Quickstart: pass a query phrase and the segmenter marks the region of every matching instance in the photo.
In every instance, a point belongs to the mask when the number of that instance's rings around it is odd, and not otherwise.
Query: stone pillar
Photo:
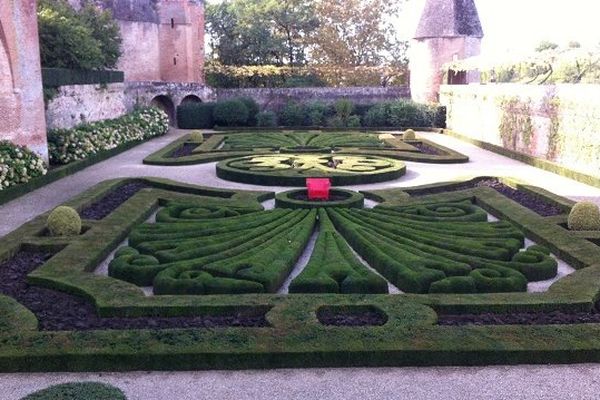
[[[0,140],[9,140],[17,144],[26,146],[39,154],[47,161],[48,157],[46,130],[39,49],[36,7],[36,0],[0,0]]]

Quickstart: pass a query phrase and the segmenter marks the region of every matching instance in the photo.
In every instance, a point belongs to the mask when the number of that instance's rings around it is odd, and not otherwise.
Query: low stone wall
[[[48,103],[46,111],[46,117],[48,129],[64,128],[67,129],[86,122],[91,122],[119,117],[127,112],[125,104],[125,91],[123,83],[117,83],[106,85],[83,85],[63,86],[58,88],[58,92]]]
[[[498,146],[530,156],[554,162],[569,169],[596,177],[600,177],[600,85],[541,85],[499,84],[495,85],[446,85],[441,87],[440,103],[447,107],[447,127],[471,139]]]
[[[47,104],[46,117],[48,129],[64,128],[68,129],[83,123],[116,118],[132,110],[137,106],[155,105],[165,110],[174,122],[175,108],[184,101],[211,101],[215,100],[214,90],[203,85],[191,83],[151,82],[128,82],[105,85],[76,85],[59,87],[57,92]]]
[[[321,101],[327,103],[334,102],[339,99],[344,98],[348,99],[357,104],[368,104],[401,98],[410,98],[410,90],[408,86],[394,86],[390,87],[354,87],[332,88],[262,88],[240,89],[217,89],[217,100],[224,100],[239,97],[250,97],[256,100],[263,109],[278,110],[285,106],[289,101],[304,102]]]

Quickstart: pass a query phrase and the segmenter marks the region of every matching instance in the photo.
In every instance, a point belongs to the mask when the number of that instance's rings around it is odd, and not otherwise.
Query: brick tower
[[[452,82],[443,82],[444,75],[441,69],[444,63],[479,55],[483,36],[483,32],[476,6],[473,0],[427,0],[414,39],[411,44],[410,67],[410,83],[413,100],[420,102],[437,102],[439,95],[439,88],[441,84],[446,83],[465,84],[479,82],[479,74],[475,72],[470,72],[450,74],[449,78]]]
[[[47,160],[46,126],[41,77],[36,10],[36,0],[5,1],[1,0],[0,5],[0,140],[9,140],[17,144],[24,145],[40,154],[43,158]]]

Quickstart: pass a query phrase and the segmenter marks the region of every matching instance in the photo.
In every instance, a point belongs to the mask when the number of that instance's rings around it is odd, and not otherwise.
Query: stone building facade
[[[204,49],[204,0],[96,0],[97,5],[112,12],[114,18],[118,21],[123,41],[122,46],[122,55],[117,66],[118,70],[124,71],[126,81],[153,81],[203,83]],[[81,0],[68,0],[76,8],[80,7]]]
[[[27,146],[41,155],[47,160],[46,128],[45,123],[43,95],[41,77],[36,8],[36,0],[15,0],[11,1],[1,0],[0,5],[0,140],[8,140],[18,144]]]
[[[423,13],[414,38],[411,45],[410,66],[410,81],[412,97],[417,102],[436,102],[439,98],[440,85],[444,83],[463,84],[479,82],[479,74],[475,72],[469,72],[449,73],[449,82],[443,82],[444,78],[442,67],[447,62],[479,55],[483,36],[483,32],[474,0],[427,0]]]

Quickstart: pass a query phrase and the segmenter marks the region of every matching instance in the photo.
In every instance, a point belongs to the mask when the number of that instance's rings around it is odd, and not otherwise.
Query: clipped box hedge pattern
[[[398,138],[367,133],[351,132],[330,132],[300,131],[296,132],[282,131],[264,131],[248,133],[232,131],[220,134],[214,134],[200,145],[194,147],[190,155],[176,156],[182,148],[195,144],[188,136],[179,139],[162,149],[149,156],[144,160],[144,164],[173,166],[182,165],[190,165],[225,160],[238,157],[257,155],[277,155],[281,153],[290,153],[331,154],[333,150],[338,155],[378,156],[400,160],[433,163],[461,163],[468,162],[467,156],[424,139],[420,139],[413,141],[404,141]],[[436,150],[436,155],[423,153],[412,144],[423,144]]]
[[[309,154],[288,154],[272,155],[268,154],[229,159],[219,162],[216,168],[217,176],[223,179],[239,182],[261,185],[284,186],[306,186],[306,178],[330,178],[332,185],[348,185],[380,182],[399,178],[406,173],[406,165],[402,162],[394,159],[365,155],[331,155]]]
[[[598,236],[592,232],[570,232],[563,227],[568,213],[545,218],[486,187],[412,197],[399,188],[366,193],[366,197],[384,202],[375,210],[262,210],[260,202],[272,197],[271,193],[215,190],[158,179],[144,179],[145,187],[102,220],[85,220],[86,233],[69,239],[44,236],[46,213],[4,237],[0,243],[0,260],[7,260],[20,251],[44,251],[55,255],[27,276],[29,284],[78,295],[91,302],[101,317],[174,316],[217,315],[230,312],[266,314],[267,326],[250,328],[100,330],[96,331],[38,331],[36,316],[10,297],[0,295],[0,371],[177,370],[235,368],[321,367],[578,362],[600,361],[600,324],[551,325],[445,326],[436,325],[438,313],[591,311],[600,292],[600,247],[590,241]],[[249,224],[251,220],[287,227],[280,235],[293,242],[281,256],[282,260],[294,259],[303,247],[302,242],[317,228],[320,233],[309,264],[289,288],[306,286],[318,293],[281,295],[264,293],[147,296],[134,284],[110,277],[95,275],[92,271],[129,236],[135,250],[164,264],[177,263],[184,269],[191,258],[185,252],[202,251],[203,247],[176,248],[193,236],[184,226],[200,225],[203,229],[224,229],[218,235],[232,243],[242,237],[229,226],[216,221],[236,220],[237,228],[245,221],[249,239],[259,236],[261,226]],[[420,278],[438,275],[437,261],[448,266],[447,272],[462,271],[459,265],[467,260],[482,263],[481,270],[509,269],[530,279],[545,271],[545,250],[537,248],[519,252],[527,259],[516,259],[513,254],[524,234],[573,266],[577,271],[553,284],[546,293],[409,293],[396,296],[378,292],[383,288],[381,276],[350,259],[350,245],[382,275],[392,276],[368,254],[369,249],[363,239],[380,235],[382,248],[393,241],[397,246],[379,251],[397,257],[393,261],[398,265],[409,259],[417,266],[409,275],[418,277],[418,292],[431,291],[438,282]],[[283,262],[267,269],[259,269],[260,253],[248,250],[230,259],[254,264],[249,276],[229,262],[216,261],[204,282],[203,290],[226,287],[212,278],[227,278],[219,272],[224,270],[238,282],[260,285],[271,291],[289,267]],[[353,328],[322,325],[317,318],[318,310],[335,309],[354,314],[370,309],[386,314],[385,325]],[[114,180],[98,185],[65,204],[80,211],[130,180]],[[484,222],[482,209],[507,222]],[[277,237],[263,243],[279,253],[280,249]],[[457,227],[461,226],[481,232],[477,238]],[[156,225],[144,223],[159,209]],[[472,278],[477,288],[479,278],[464,273],[456,278]],[[451,286],[460,289],[472,286],[465,281]],[[528,190],[547,198],[546,193],[528,186]],[[429,258],[416,256],[428,246]],[[418,233],[423,238],[417,243],[410,238]],[[401,229],[405,233],[399,239],[393,230]],[[134,267],[150,266],[158,264],[142,262]],[[119,258],[133,250],[120,250]],[[495,278],[487,272],[482,274],[484,279]],[[172,283],[183,280],[176,273]],[[435,246],[427,242],[440,237]],[[294,228],[294,237],[285,236]],[[534,267],[525,271],[523,263]],[[354,227],[356,232],[343,232]]]

